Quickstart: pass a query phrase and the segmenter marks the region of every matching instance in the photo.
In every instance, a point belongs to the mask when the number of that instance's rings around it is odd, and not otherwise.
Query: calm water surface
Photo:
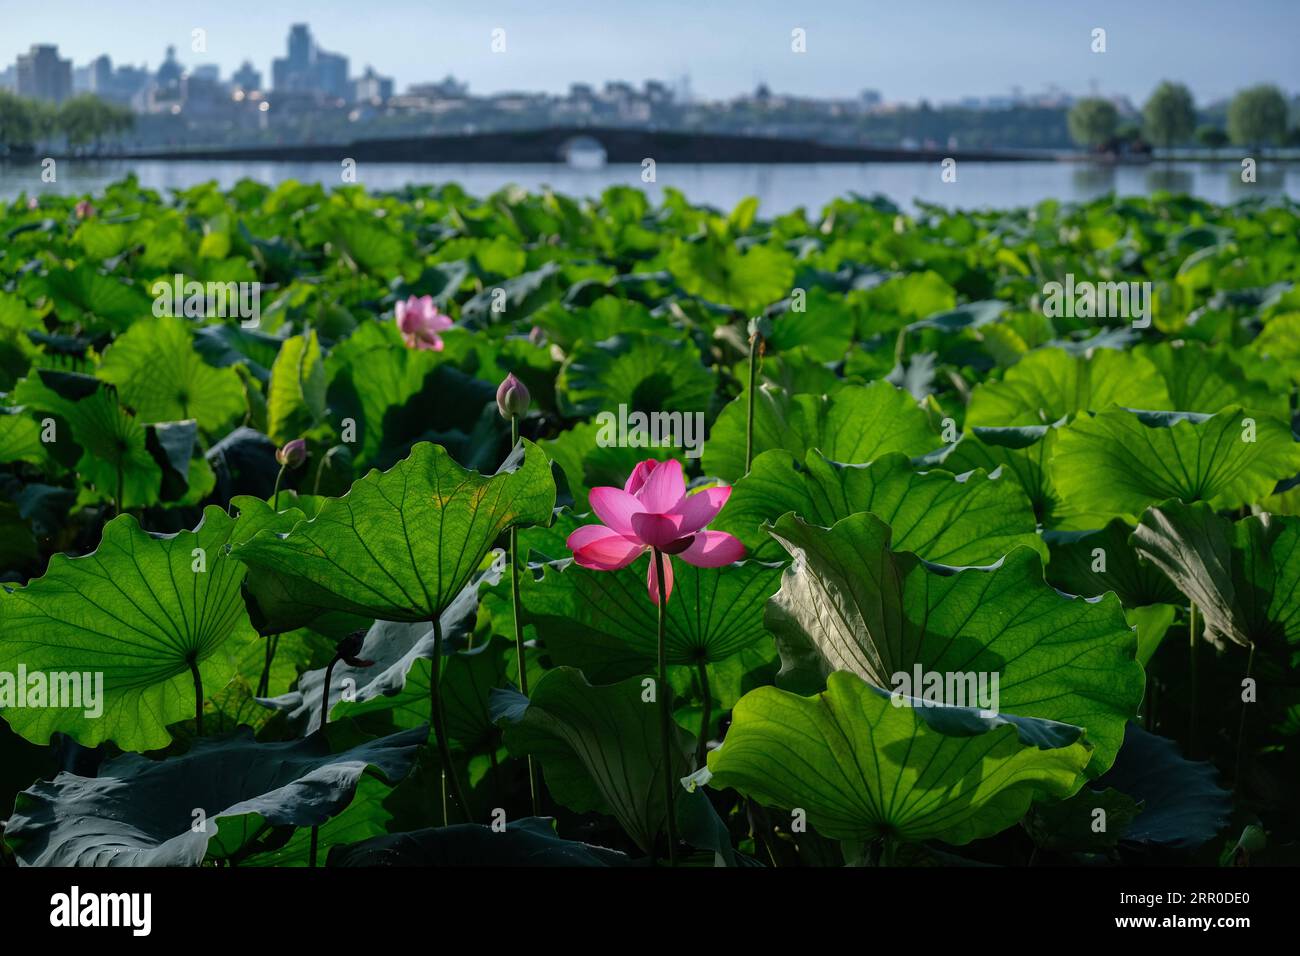
[[[760,198],[763,215],[780,214],[801,206],[813,212],[834,198],[853,192],[865,195],[880,193],[906,208],[918,199],[952,208],[1029,206],[1043,199],[1085,200],[1114,191],[1122,195],[1144,195],[1159,190],[1184,192],[1216,202],[1231,202],[1261,194],[1300,197],[1300,164],[1260,165],[1256,184],[1241,183],[1239,162],[1112,167],[1056,162],[1004,163],[960,163],[956,183],[942,183],[938,163],[868,164],[779,164],[775,165],[659,164],[656,183],[642,183],[640,165],[610,165],[579,169],[565,164],[360,164],[357,181],[374,190],[396,189],[410,183],[459,183],[473,195],[486,195],[510,183],[532,190],[545,185],[566,194],[589,198],[613,183],[643,188],[656,203],[667,186],[682,190],[692,201],[729,209],[748,195]],[[274,185],[289,179],[334,185],[340,183],[340,166],[329,163],[189,161],[60,161],[57,183],[41,183],[39,164],[0,164],[0,202],[22,194],[94,192],[133,171],[145,187],[161,190],[181,189],[214,179],[223,189],[246,177]]]

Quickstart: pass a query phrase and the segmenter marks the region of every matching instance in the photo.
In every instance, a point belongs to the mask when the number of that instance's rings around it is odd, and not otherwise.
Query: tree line
[[[0,154],[29,152],[38,144],[61,135],[71,148],[93,146],[97,152],[105,143],[130,130],[134,126],[135,118],[130,108],[105,101],[91,94],[83,94],[72,97],[57,105],[42,101],[26,99],[0,89]]]
[[[1230,143],[1258,150],[1270,145],[1300,145],[1300,126],[1289,126],[1287,98],[1277,86],[1264,84],[1239,91],[1230,102],[1226,116],[1226,130],[1216,125],[1197,125],[1197,110],[1190,90],[1183,84],[1165,81],[1156,88],[1143,106],[1140,125],[1122,124],[1118,110],[1111,101],[1097,97],[1081,99],[1069,111],[1068,124],[1071,137],[1076,144],[1094,150],[1116,151],[1120,145],[1143,142],[1166,149],[1193,143],[1209,148],[1220,148]]]

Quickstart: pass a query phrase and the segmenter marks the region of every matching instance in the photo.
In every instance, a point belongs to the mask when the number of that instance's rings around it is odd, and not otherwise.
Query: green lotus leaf
[[[187,753],[161,761],[133,753],[108,760],[93,779],[62,772],[51,782],[39,782],[18,797],[4,834],[21,863],[32,866],[198,866],[207,856],[219,859],[237,854],[268,827],[320,825],[350,804],[363,774],[377,772],[392,783],[408,774],[425,733],[423,728],[369,741],[339,753],[331,753],[324,735],[286,742],[258,743],[247,728],[223,739],[198,739]]]
[[[1206,636],[1211,642],[1277,648],[1300,643],[1300,519],[1262,514],[1233,523],[1203,503],[1187,505],[1172,500],[1147,510],[1132,537],[1138,552],[1164,572],[1195,605],[1204,618]]]
[[[753,312],[788,296],[794,280],[794,261],[788,252],[771,246],[755,245],[743,251],[730,243],[724,244],[710,240],[702,242],[679,242],[668,257],[668,266],[673,276],[687,293],[748,313]]]
[[[134,409],[142,422],[164,422],[195,418],[202,429],[214,433],[248,412],[244,389],[237,373],[231,368],[215,368],[207,364],[194,348],[187,322],[180,317],[143,318],[117,338],[105,353],[98,371],[99,377],[117,386],[121,400]]]
[[[1285,373],[1277,363],[1270,363],[1273,382],[1248,376],[1247,367],[1258,370],[1263,364],[1257,357],[1252,364],[1244,352],[1239,360],[1225,347],[1212,348],[1201,343],[1190,342],[1176,345],[1167,341],[1153,345],[1142,345],[1133,352],[1157,366],[1165,381],[1172,408],[1184,411],[1212,414],[1231,406],[1250,408],[1286,420],[1291,416]],[[1128,403],[1129,407],[1145,408],[1150,406]]]
[[[812,524],[829,527],[845,516],[868,511],[890,524],[896,548],[913,552],[928,560],[955,566],[991,564],[1017,546],[1029,546],[1046,558],[1047,551],[1037,533],[1035,515],[1021,487],[1011,479],[991,479],[981,470],[957,477],[942,471],[917,471],[905,455],[891,452],[866,465],[846,465],[831,461],[814,449],[801,464],[786,451],[772,450],[756,457],[750,474],[737,481],[725,508],[711,526],[738,536],[752,555],[770,560],[784,558],[783,552],[760,526],[792,511]]]
[[[331,850],[329,866],[357,867],[429,866],[512,867],[528,866],[597,867],[634,865],[623,852],[557,837],[549,818],[528,817],[508,822],[503,831],[476,824],[462,824],[380,836]]]
[[[1048,582],[1068,593],[1093,598],[1109,591],[1115,593],[1127,609],[1159,604],[1181,604],[1180,593],[1164,572],[1140,557],[1129,541],[1133,528],[1117,517],[1100,530],[1083,532],[1050,532],[1045,535],[1051,554],[1046,573]]]
[[[1151,362],[1132,353],[1109,349],[1098,349],[1091,355],[1076,355],[1064,349],[1043,348],[1031,352],[1008,370],[1003,379],[980,384],[973,389],[966,417],[967,426],[1029,426],[1049,424],[1086,411],[1099,411],[1113,404],[1135,408],[1168,409],[1173,407],[1160,373]]]
[[[1090,752],[1078,728],[1041,720],[1016,722],[1000,716],[983,717],[973,710],[940,706],[898,706],[893,698],[850,673],[831,673],[824,692],[806,698],[774,687],[758,688],[738,702],[725,743],[708,756],[708,772],[694,777],[718,789],[732,788],[762,803],[788,810],[806,810],[808,823],[823,836],[840,840],[917,842],[934,839],[958,845],[992,835],[1015,823],[1037,799],[1069,796],[1081,783]]]
[[[494,385],[462,373],[433,351],[410,349],[403,344],[394,323],[366,323],[330,352],[326,365],[329,382],[328,397],[331,417],[337,424],[350,417],[356,424],[355,443],[351,447],[360,467],[387,467],[406,455],[410,446],[417,441],[432,441],[447,448],[457,460],[470,467],[494,464],[504,442],[497,443],[501,423],[494,402]],[[490,409],[489,430],[478,430],[486,409]]]
[[[429,721],[431,660],[433,655],[433,636],[430,622],[407,623],[375,621],[366,634],[359,656],[372,664],[363,668],[337,661],[331,675],[330,720],[378,712],[390,712],[397,727],[412,727]],[[499,580],[505,562],[500,558],[487,570],[478,572],[441,616],[444,661],[440,684],[451,740],[472,750],[487,736],[496,736],[487,718],[487,691],[503,684],[509,668],[502,641],[482,643],[472,649],[464,648],[475,627],[480,589]],[[265,702],[281,711],[301,734],[319,729],[325,667],[304,671],[293,690]]]
[[[151,303],[148,297],[135,286],[123,281],[119,278],[102,274],[89,264],[84,263],[71,270],[63,269],[52,269],[46,281],[49,294],[54,303],[60,319],[68,323],[83,322],[101,319],[115,327],[124,327],[129,323],[151,313]]]
[[[426,443],[416,445],[409,457],[382,474],[376,470],[354,483],[346,496],[326,501],[314,518],[297,523],[286,535],[264,530],[235,546],[232,553],[251,568],[248,585],[250,608],[259,631],[266,634],[306,625],[325,614],[338,612],[380,620],[404,622],[428,621],[446,609],[471,579],[502,532],[511,527],[549,522],[554,504],[555,487],[545,455],[525,439],[492,477],[461,469],[442,447]]]
[[[1050,467],[1051,477],[1062,498],[1076,509],[1126,518],[1133,524],[1147,506],[1173,498],[1187,502],[1206,501],[1216,508],[1236,508],[1261,499],[1273,491],[1278,481],[1300,473],[1300,445],[1293,439],[1289,425],[1267,416],[1255,417],[1235,406],[1211,416],[1188,413],[1154,413],[1115,408],[1093,415],[1082,415],[1062,431]]]
[[[42,466],[48,460],[45,447],[41,440],[41,425],[33,418],[22,413],[22,409],[0,408],[0,463],[21,461]]]
[[[1140,803],[1141,811],[1123,831],[1124,842],[1182,848],[1196,848],[1214,838],[1228,823],[1232,810],[1232,797],[1216,781],[1218,773],[1212,764],[1185,759],[1174,742],[1146,731],[1133,722],[1126,727],[1124,743],[1112,768],[1089,787],[1111,788]]]
[[[790,514],[782,517],[770,532],[794,558],[768,608],[766,620],[781,650],[783,683],[799,690],[815,689],[826,674],[845,669],[879,687],[896,688],[896,675],[914,673],[998,675],[998,708],[1002,713],[1053,720],[1084,728],[1095,748],[1089,770],[1095,776],[1108,767],[1122,740],[1124,722],[1136,713],[1144,688],[1143,670],[1134,660],[1135,639],[1113,595],[1093,601],[1065,596],[1044,582],[1041,557],[1029,548],[1016,548],[994,567],[958,569],[925,563],[909,552],[891,550],[890,528],[870,513],[844,518],[829,529],[815,527]],[[971,705],[971,700],[949,700],[950,704]]]
[[[532,755],[541,765],[548,791],[554,799],[575,812],[599,811],[613,816],[643,852],[652,853],[656,837],[666,822],[657,703],[648,697],[641,678],[636,677],[611,685],[594,686],[575,668],[559,667],[546,672],[526,698],[514,690],[498,690],[493,696],[493,715],[505,732],[505,744],[514,756]],[[674,725],[669,776],[675,782],[689,772],[692,736]]]
[[[334,849],[377,838],[388,833],[394,816],[383,803],[393,789],[375,775],[363,774],[359,779],[354,798],[344,809],[316,828],[296,827],[287,842],[261,852],[255,852],[257,846],[270,842],[279,844],[272,831],[262,838],[263,843],[243,848],[250,853],[238,861],[239,867],[307,867],[311,865],[311,848],[314,837],[317,843],[317,866],[321,865]],[[413,779],[413,774],[406,778],[408,783]]]
[[[594,571],[569,563],[563,570],[547,566],[539,580],[521,580],[521,601],[527,623],[531,623],[557,661],[579,667],[595,680],[610,681],[653,671],[657,653],[657,607],[647,595],[648,555],[619,571]],[[668,664],[692,666],[719,662],[766,639],[764,605],[779,586],[780,565],[749,560],[720,568],[698,568],[676,559],[672,562],[674,582],[665,620],[665,647]]]
[[[936,449],[940,441],[930,428],[928,418],[909,395],[880,380],[866,386],[845,386],[827,397],[802,394],[790,395],[767,385],[758,387],[754,418],[754,454],[781,448],[801,462],[811,449],[818,449],[830,461],[854,464],[868,462],[893,451],[914,457]],[[705,447],[702,462],[705,473],[733,482],[744,474],[748,392],[729,403],[718,416]]]
[[[115,389],[89,376],[38,370],[18,383],[15,389],[15,399],[29,408],[51,413],[64,421],[72,432],[65,438],[61,434],[48,446],[51,454],[76,470],[84,482],[94,488],[102,499],[116,500],[119,496],[124,509],[146,506],[159,502],[163,474],[148,445],[148,430],[120,400]],[[69,451],[75,460],[64,460]]]
[[[267,396],[267,433],[276,443],[281,445],[302,435],[323,418],[326,410],[326,373],[317,334],[313,331],[284,340],[272,367]]]
[[[622,405],[629,415],[634,412],[661,412],[673,414],[675,419],[706,410],[716,387],[716,375],[702,364],[699,352],[691,342],[667,337],[664,333],[629,332],[589,345],[580,344],[565,363],[557,381],[557,398],[561,413],[568,417],[583,417],[608,412],[616,422]],[[690,422],[677,422],[674,426],[679,430]],[[697,442],[705,436],[693,431]]]
[[[143,531],[133,516],[123,515],[106,524],[98,549],[80,558],[54,555],[44,576],[0,596],[0,671],[16,672],[102,675],[102,714],[87,717],[87,705],[62,707],[5,706],[3,716],[18,733],[35,743],[46,744],[53,732],[64,732],[86,747],[112,740],[123,749],[141,751],[165,747],[171,740],[167,726],[194,714],[195,690],[191,666],[197,666],[205,689],[220,690],[234,673],[235,646],[252,636],[240,591],[245,569],[225,551],[236,521],[219,508],[209,506],[196,530],[160,536]]]
[[[795,348],[803,348],[816,362],[838,362],[850,351],[854,321],[852,309],[842,297],[835,296],[820,287],[809,290],[803,311],[788,311],[775,320],[768,344],[773,351],[780,354]]]

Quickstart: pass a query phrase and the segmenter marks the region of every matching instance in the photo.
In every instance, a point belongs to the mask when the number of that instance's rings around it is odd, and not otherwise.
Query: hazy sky
[[[218,0],[0,0],[0,65],[8,65],[34,42],[53,42],[79,66],[105,51],[117,62],[158,66],[166,44],[175,44],[182,64],[218,63],[225,77],[246,57],[269,78],[270,60],[283,54],[289,24],[305,20],[323,48],[348,55],[355,75],[369,63],[404,86],[454,73],[479,94],[511,89],[562,91],[572,82],[690,78],[696,96],[730,97],[763,81],[778,92],[843,97],[872,87],[889,99],[946,101],[969,95],[1006,94],[1015,84],[1032,93],[1054,84],[1071,93],[1122,93],[1141,100],[1162,77],[1185,81],[1201,103],[1265,80],[1300,93],[1300,0],[891,0],[586,0],[422,0]],[[207,54],[190,52],[191,30],[207,30]],[[1107,30],[1107,53],[1090,52],[1092,28]],[[791,53],[791,30],[806,30],[807,53]],[[505,29],[506,53],[490,52],[492,29]]]

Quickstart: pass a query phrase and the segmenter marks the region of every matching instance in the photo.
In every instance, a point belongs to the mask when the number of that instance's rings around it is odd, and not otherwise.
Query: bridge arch
[[[584,169],[599,168],[606,164],[608,154],[604,145],[596,137],[586,134],[577,134],[564,139],[557,147],[557,159],[571,166]]]

